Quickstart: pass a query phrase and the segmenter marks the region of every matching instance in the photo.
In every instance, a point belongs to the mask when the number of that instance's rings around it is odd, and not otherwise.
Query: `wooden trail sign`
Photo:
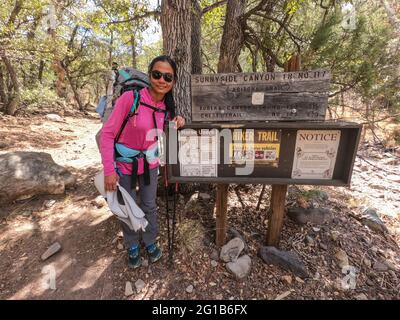
[[[212,122],[231,121],[255,121],[278,120],[325,120],[331,74],[326,70],[312,70],[310,71],[301,71],[277,73],[236,73],[201,75],[192,75],[191,80],[192,104],[192,121]]]
[[[248,123],[244,124],[192,123],[179,130],[175,139],[176,150],[168,147],[169,157],[169,174],[171,182],[231,183],[284,184],[297,184],[349,186],[361,130],[361,125],[348,122],[294,122]],[[168,142],[173,143],[171,136]],[[177,158],[177,162],[170,161]]]

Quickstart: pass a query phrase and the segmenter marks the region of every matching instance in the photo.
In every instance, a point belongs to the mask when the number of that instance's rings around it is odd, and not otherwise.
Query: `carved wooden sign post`
[[[252,121],[275,120],[324,120],[327,106],[327,98],[330,82],[330,72],[325,70],[289,72],[279,73],[254,73],[232,74],[198,75],[192,75],[192,118],[193,122],[200,121],[212,122],[219,121]]]
[[[221,247],[225,242],[227,223],[227,197],[229,183],[272,184],[272,190],[268,229],[266,239],[268,245],[278,246],[283,222],[287,184],[300,184],[344,186],[349,185],[362,125],[346,122],[324,121],[328,100],[330,73],[325,70],[312,70],[277,73],[260,73],[192,75],[192,123],[177,132],[170,129],[168,152],[169,174],[171,182],[194,182],[217,183],[216,212],[216,244]]]

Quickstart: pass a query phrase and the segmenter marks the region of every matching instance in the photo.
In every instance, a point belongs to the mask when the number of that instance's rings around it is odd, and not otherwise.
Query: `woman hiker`
[[[171,119],[174,112],[172,89],[177,79],[177,65],[169,56],[158,56],[150,63],[149,68],[150,87],[139,90],[140,99],[134,115],[127,122],[117,142],[120,149],[114,148],[114,143],[123,122],[130,112],[136,96],[133,91],[126,92],[119,97],[112,113],[102,129],[100,141],[100,149],[104,171],[105,191],[117,191],[117,181],[133,198],[137,203],[136,187],[137,181],[139,185],[140,207],[143,211],[148,224],[144,232],[131,230],[125,223],[121,222],[125,244],[128,249],[128,265],[132,268],[137,268],[141,266],[140,247],[140,234],[141,236],[151,263],[158,261],[163,254],[156,242],[158,234],[156,195],[157,195],[157,183],[159,159],[153,156],[158,153],[151,152],[157,144],[156,137],[151,139],[147,137],[149,131],[154,129],[163,130],[165,121]],[[131,163],[118,161],[121,151],[127,149],[139,154],[132,159]],[[176,116],[171,120],[176,123],[176,128],[184,127],[185,121],[181,116]]]

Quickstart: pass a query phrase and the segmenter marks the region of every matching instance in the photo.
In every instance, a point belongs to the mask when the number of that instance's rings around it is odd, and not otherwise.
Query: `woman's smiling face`
[[[150,73],[150,79],[151,87],[154,92],[159,95],[164,95],[169,92],[172,88],[175,82],[174,72],[172,66],[167,62],[161,61],[157,61],[154,65]],[[169,82],[164,79],[167,78],[167,80],[171,79],[173,80]],[[162,74],[160,77],[160,73]]]

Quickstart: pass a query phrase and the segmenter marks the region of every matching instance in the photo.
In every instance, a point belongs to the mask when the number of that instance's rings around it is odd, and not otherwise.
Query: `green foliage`
[[[93,95],[104,94],[105,82],[104,75],[109,69],[111,60],[116,61],[122,66],[132,66],[132,49],[136,52],[138,70],[146,71],[151,58],[162,53],[162,40],[149,45],[143,37],[143,32],[154,18],[143,14],[152,9],[150,0],[79,0],[60,2],[57,8],[57,27],[52,37],[44,27],[43,12],[52,1],[48,0],[22,1],[22,7],[12,24],[8,23],[17,0],[3,0],[0,9],[0,46],[14,67],[22,90],[23,104],[36,104],[40,98],[40,92],[44,92],[44,100],[54,98],[50,93],[57,78],[53,66],[54,61],[62,61],[70,76],[66,81],[69,92],[72,86],[78,90],[90,89]],[[267,49],[275,55],[281,67],[275,66],[275,71],[282,71],[282,64],[300,49],[303,69],[326,68],[332,70],[332,92],[337,92],[350,86],[367,101],[377,101],[394,112],[400,111],[400,99],[399,80],[396,75],[400,61],[398,50],[399,40],[380,2],[369,0],[351,1],[355,7],[356,21],[353,29],[343,29],[342,22],[344,17],[340,6],[348,1],[277,0],[260,15],[252,15],[245,22],[248,27],[246,31],[247,46],[243,47],[239,60],[243,72],[266,71]],[[202,45],[203,73],[212,73],[217,71],[222,33],[225,21],[226,5],[220,5],[202,16]],[[217,0],[199,0],[201,9],[214,4]],[[248,10],[253,8],[258,2],[248,1]],[[41,79],[39,65],[44,65]],[[7,73],[4,79],[9,82],[9,77]]]
[[[55,91],[47,87],[38,86],[34,88],[29,89],[25,88],[22,89],[21,100],[21,105],[28,107],[31,109],[39,109],[44,106],[50,106],[60,99],[56,95]]]

